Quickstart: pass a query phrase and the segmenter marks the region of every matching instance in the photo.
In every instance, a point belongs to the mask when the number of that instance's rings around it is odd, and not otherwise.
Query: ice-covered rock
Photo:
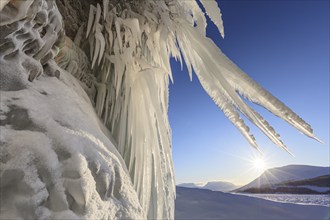
[[[63,30],[61,17],[53,0],[36,0],[34,1],[13,1],[6,4],[0,14],[1,20],[0,33],[0,78],[1,99],[0,114],[0,188],[1,192],[0,213],[1,219],[129,219],[141,219],[145,217],[124,162],[118,152],[108,131],[99,120],[87,95],[76,79],[72,75],[58,67],[53,58],[56,54],[56,47],[62,42]]]

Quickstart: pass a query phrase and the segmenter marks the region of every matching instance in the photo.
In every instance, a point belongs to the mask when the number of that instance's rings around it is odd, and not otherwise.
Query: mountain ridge
[[[273,185],[278,184],[282,182],[289,181],[293,181],[307,179],[325,175],[330,174],[330,167],[326,167],[306,165],[285,165],[287,166],[277,167],[271,168],[265,171],[258,177],[249,183],[240,188],[234,191],[241,191],[250,188],[260,188],[269,185]]]
[[[272,168],[265,171],[258,177],[249,183],[237,189],[233,190],[233,192],[256,193],[280,193],[303,194],[321,194],[328,193],[330,189],[330,183],[328,183],[330,180],[330,167],[326,167],[306,165],[286,165],[288,166],[278,167]]]
[[[240,186],[234,184],[228,181],[209,181],[204,184],[196,183],[183,183],[176,185],[180,187],[191,188],[205,189],[214,191],[218,191],[227,192],[231,191],[240,187]]]

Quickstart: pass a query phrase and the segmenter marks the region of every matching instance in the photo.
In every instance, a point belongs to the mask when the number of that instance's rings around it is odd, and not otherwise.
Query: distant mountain
[[[199,184],[195,183],[181,183],[183,184],[178,184],[177,186],[189,188],[199,188],[203,187]]]
[[[328,193],[330,189],[330,167],[322,167],[302,165],[290,165],[282,167],[273,168],[266,171],[259,177],[253,181],[246,185],[234,191],[236,192],[259,193],[290,193],[301,194]]]
[[[325,187],[330,187],[330,175],[323,175],[325,176],[321,176],[313,178],[301,180],[293,181],[289,181],[281,184],[288,186],[308,186]]]
[[[330,194],[330,175],[324,175],[326,176],[322,176],[310,179],[295,181],[291,181],[283,183],[276,184],[271,186],[266,186],[259,188],[250,188],[243,190],[242,190],[238,192],[245,193],[256,193],[260,194],[261,193],[272,194],[276,193],[293,194]]]
[[[207,184],[193,183],[184,183],[177,185],[181,187],[191,188],[208,189],[208,190],[217,191],[228,192],[238,188],[239,186],[236,185],[232,183],[224,181],[213,181],[209,182],[205,183]]]
[[[228,192],[238,188],[240,186],[238,186],[234,184],[229,182],[217,181],[211,181],[213,182],[208,182],[205,186],[201,187],[204,189],[208,189],[210,190],[217,191]]]
[[[273,185],[278,184],[283,182],[292,181],[307,179],[330,174],[330,167],[323,167],[303,165],[290,165],[286,166],[273,168],[267,170],[259,177],[254,180],[248,184],[234,191],[241,191],[250,188],[260,188]]]
[[[313,205],[302,205],[283,203],[247,196],[202,189],[178,187],[176,189],[177,194],[175,202],[175,219],[254,219],[263,220],[278,219],[276,220],[293,219],[299,220],[306,219],[328,219],[329,213],[329,207]]]

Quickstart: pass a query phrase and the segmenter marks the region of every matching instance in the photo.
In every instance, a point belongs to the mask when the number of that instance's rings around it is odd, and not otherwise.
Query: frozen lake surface
[[[268,200],[279,202],[290,203],[306,205],[318,205],[330,207],[330,196],[329,194],[325,195],[316,195],[286,194],[238,194],[252,197],[261,198]]]

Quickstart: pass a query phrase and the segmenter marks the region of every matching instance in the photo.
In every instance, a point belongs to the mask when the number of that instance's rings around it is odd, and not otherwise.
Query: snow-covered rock
[[[132,184],[125,165],[113,144],[104,132],[104,130],[79,83],[69,74],[62,71],[60,80],[54,77],[43,76],[25,89],[17,91],[1,91],[1,146],[0,151],[1,173],[1,219],[26,218],[55,218],[59,219],[78,218],[114,219],[119,218],[143,218],[143,212]]]

